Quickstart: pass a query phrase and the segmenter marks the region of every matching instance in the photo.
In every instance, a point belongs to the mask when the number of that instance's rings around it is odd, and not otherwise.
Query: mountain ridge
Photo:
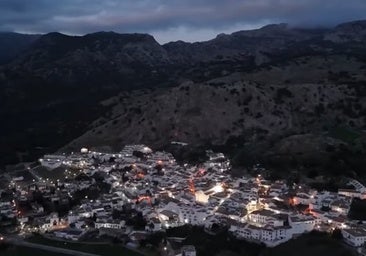
[[[250,87],[264,86],[267,99],[278,100],[277,96],[270,92],[272,85],[316,84],[316,89],[324,84],[344,84],[351,87],[358,92],[363,92],[365,78],[366,48],[363,42],[363,20],[353,23],[347,23],[331,29],[301,29],[282,24],[266,26],[256,30],[235,32],[229,35],[222,35],[204,42],[188,43],[180,41],[161,45],[149,34],[120,34],[112,32],[99,32],[81,36],[70,36],[59,33],[51,33],[41,36],[16,58],[0,67],[0,119],[7,120],[1,128],[0,135],[3,149],[1,163],[6,163],[24,159],[33,159],[43,153],[38,148],[43,148],[49,152],[57,149],[92,129],[89,125],[102,117],[107,121],[114,106],[99,103],[123,92],[127,98],[130,92],[141,90],[151,93],[158,88],[174,88],[186,81],[190,81],[194,84],[210,84],[220,92],[219,86],[243,81],[250,82]],[[221,135],[211,131],[216,126],[212,125],[208,129],[207,134],[213,134],[211,140],[221,144],[230,139],[226,133]],[[362,119],[358,117],[356,121],[347,119],[346,126],[354,125],[357,129],[361,128]],[[205,111],[199,111],[193,106],[186,111],[197,116],[205,115]],[[348,116],[356,113],[352,106],[342,105]],[[141,114],[131,111],[136,114],[130,117],[132,123],[138,123]],[[231,123],[228,123],[222,130],[231,130]],[[203,98],[202,104],[211,104],[209,99]],[[227,94],[228,102],[237,96]],[[194,122],[192,128],[200,124],[199,119]],[[155,117],[163,120],[160,111]],[[313,120],[321,122],[320,117],[315,116]],[[345,103],[348,95],[342,93]],[[256,106],[250,106],[249,111],[254,110]],[[319,106],[318,112],[327,106]],[[26,134],[21,127],[27,127]],[[218,115],[214,121],[220,122]]]
[[[158,44],[163,47],[175,44],[179,44],[194,45],[211,42],[229,36],[245,36],[254,37],[270,35],[274,33],[278,35],[279,32],[288,35],[292,32],[294,32],[298,34],[302,32],[319,34],[334,33],[334,32],[353,29],[353,31],[358,33],[364,31],[366,28],[366,20],[358,20],[349,22],[342,23],[335,26],[326,28],[322,27],[315,27],[309,28],[298,26],[292,26],[289,24],[283,23],[266,25],[258,29],[246,30],[242,30],[227,34],[222,33],[217,35],[216,37],[205,41],[187,42],[181,40],[168,42],[163,44]],[[101,36],[104,38],[109,37],[109,38],[118,37],[130,37],[131,40],[135,36],[142,36],[156,42],[155,38],[153,36],[146,33],[120,33],[112,31],[102,31],[90,33],[83,35],[69,35],[58,32],[50,32],[42,35],[38,34],[24,34],[12,32],[4,32],[0,32],[0,35],[4,36],[8,35],[13,36],[34,37],[35,39],[45,40],[43,39],[52,37],[65,38],[72,38],[76,39],[87,38],[91,38]]]

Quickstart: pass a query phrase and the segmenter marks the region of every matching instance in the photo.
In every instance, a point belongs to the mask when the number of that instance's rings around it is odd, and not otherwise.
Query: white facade
[[[44,155],[44,157],[40,159],[39,160],[39,161],[41,164],[43,166],[50,169],[54,169],[61,166],[66,157],[62,155]]]
[[[361,246],[365,243],[366,239],[366,230],[362,229],[342,229],[342,234],[345,241],[352,246],[357,247]]]
[[[54,234],[57,238],[66,239],[76,241],[84,234],[84,232],[80,230],[74,230],[70,231],[64,230],[58,230],[60,231],[55,231]]]
[[[296,215],[298,216],[293,216],[289,217],[289,223],[292,229],[292,233],[295,234],[301,234],[305,232],[309,232],[315,228],[316,222],[315,218],[314,218],[310,216],[306,216]]]
[[[247,224],[237,222],[236,224],[232,224],[229,230],[238,238],[250,240],[254,240],[262,242],[271,247],[283,242],[287,241],[292,238],[292,233],[290,227],[278,227],[268,226],[263,228]]]
[[[162,229],[162,222],[161,224],[160,220],[151,220],[150,223],[147,224],[145,228],[146,231],[155,232],[161,231]]]
[[[95,228],[98,229],[103,228],[120,229],[125,226],[125,221],[119,221],[107,220],[103,220],[97,219],[97,221],[95,223]]]
[[[353,189],[339,189],[338,192],[339,195],[343,195],[347,197],[352,197],[361,198],[361,192],[358,191]]]
[[[312,199],[308,194],[304,193],[298,193],[293,199],[294,204],[296,205],[300,204],[305,205],[309,205],[312,201]]]
[[[196,250],[194,246],[192,245],[186,245],[182,247],[182,256],[196,256]]]
[[[204,192],[200,190],[200,191],[195,192],[195,198],[198,203],[207,204],[208,202],[209,196],[204,193]]]
[[[270,210],[264,209],[260,210],[258,210],[253,212],[248,215],[248,220],[255,223],[255,224],[262,225],[266,225],[270,223],[274,226],[283,226],[284,222],[285,221],[276,218],[276,213]]]

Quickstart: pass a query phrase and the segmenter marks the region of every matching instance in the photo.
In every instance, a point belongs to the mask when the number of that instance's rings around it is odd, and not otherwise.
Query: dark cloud
[[[285,22],[297,26],[331,26],[342,22],[366,18],[366,0],[360,0],[234,0],[64,0],[60,1],[50,0],[0,0],[0,30],[44,33],[52,31],[58,31],[73,34],[83,34],[102,30],[122,32],[146,32],[154,35],[162,41],[182,39],[187,40],[198,40],[207,39],[221,32],[229,32],[240,29],[254,28],[269,23]]]

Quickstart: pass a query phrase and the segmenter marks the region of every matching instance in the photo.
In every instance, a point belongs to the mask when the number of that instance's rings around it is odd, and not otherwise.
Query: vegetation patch
[[[354,142],[354,141],[360,137],[360,133],[357,132],[348,128],[342,127],[336,127],[334,128],[329,130],[329,136],[333,137],[334,138],[339,139],[345,142],[350,143]]]

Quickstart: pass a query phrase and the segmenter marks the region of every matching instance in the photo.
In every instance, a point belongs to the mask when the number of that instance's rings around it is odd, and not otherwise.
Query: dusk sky
[[[339,23],[355,20],[366,19],[366,0],[164,0],[64,0],[60,1],[54,0],[0,0],[0,31],[11,31],[27,33],[44,33],[56,31],[68,34],[80,35],[100,31],[114,31],[122,33],[138,32],[152,34],[161,43],[178,40],[191,41],[199,41],[211,39],[220,33],[229,33],[240,30],[257,28],[272,23],[287,23],[294,26],[309,27],[326,27],[333,26]]]

